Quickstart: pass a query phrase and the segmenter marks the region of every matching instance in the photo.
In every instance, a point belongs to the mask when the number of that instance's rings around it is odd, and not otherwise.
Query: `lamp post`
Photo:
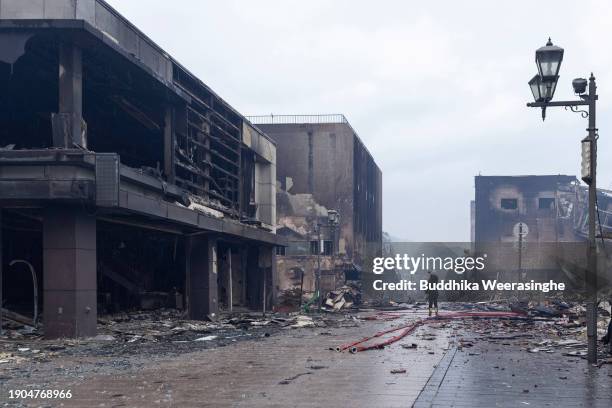
[[[553,45],[549,37],[547,44],[536,51],[536,64],[539,72],[528,82],[536,102],[528,103],[528,107],[538,107],[542,109],[542,120],[546,118],[546,107],[563,107],[572,111],[580,113],[583,118],[588,118],[587,136],[581,141],[582,151],[582,159],[581,178],[589,186],[588,215],[589,221],[587,255],[588,264],[585,282],[587,294],[587,321],[588,363],[597,363],[597,292],[596,225],[596,163],[598,130],[596,126],[596,103],[597,99],[595,78],[592,72],[588,82],[588,93],[587,89],[587,79],[577,78],[572,81],[574,91],[580,99],[571,101],[552,101],[559,76],[559,72],[564,52],[562,48]],[[583,107],[588,107],[585,111]]]
[[[321,254],[323,251],[323,246],[321,240],[321,229],[324,225],[319,222],[317,224],[317,235],[318,239],[317,252],[317,268],[315,290],[317,298],[318,310],[320,313],[322,304],[321,289]],[[340,217],[338,211],[334,210],[328,210],[327,217],[327,226],[332,228],[332,230],[334,233],[332,237],[333,241],[332,248],[332,261],[333,259],[333,253],[335,245],[335,238],[334,240],[335,232],[334,228],[339,224]]]

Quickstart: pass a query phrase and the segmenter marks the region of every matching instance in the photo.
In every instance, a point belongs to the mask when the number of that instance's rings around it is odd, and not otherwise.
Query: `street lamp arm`
[[[585,105],[589,105],[590,101],[580,100],[575,101],[564,101],[542,102],[533,102],[527,103],[527,107],[539,107],[543,108],[550,107],[567,107]]]
[[[571,111],[576,113],[580,113],[581,117],[584,118],[588,118],[589,114],[588,111],[581,109],[574,105],[569,105],[571,106],[565,106],[564,109],[567,110],[571,110]]]

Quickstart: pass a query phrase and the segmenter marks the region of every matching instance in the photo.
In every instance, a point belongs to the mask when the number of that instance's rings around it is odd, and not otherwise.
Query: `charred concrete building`
[[[488,263],[490,267],[498,270],[513,271],[522,270],[543,278],[559,277],[560,272],[570,278],[577,275],[571,271],[573,265],[584,263],[585,249],[584,243],[588,235],[588,190],[573,176],[561,175],[529,176],[475,176],[475,199],[471,204],[472,241],[477,251],[492,254]],[[605,236],[612,228],[612,196],[606,190],[598,190],[599,229]]]
[[[239,307],[261,309],[271,302],[274,248],[283,242],[276,234],[275,143],[195,76],[102,0],[1,0],[0,7],[0,143],[1,271],[5,308],[31,315],[38,297],[46,337],[94,335],[98,313],[165,306],[187,309],[191,318],[204,318],[224,309]],[[32,291],[32,281],[40,282],[38,291]]]
[[[505,242],[512,242],[516,240],[515,226],[520,222],[526,225],[527,235],[531,241],[549,242],[562,241],[576,241],[572,219],[568,218],[568,212],[572,209],[576,196],[578,181],[575,176],[553,175],[549,176],[475,176],[475,200],[472,210],[474,231],[473,237],[476,242],[488,241]]]
[[[275,287],[276,293],[300,286],[304,292],[314,291],[316,270],[321,269],[321,288],[323,292],[337,288],[349,280],[359,280],[367,256],[382,251],[382,173],[369,152],[355,131],[343,115],[297,115],[275,116],[249,117],[261,130],[274,139],[277,145],[277,233],[287,238],[289,246],[280,249],[277,258],[277,276]],[[337,211],[340,220],[337,226],[329,223],[328,214],[329,210]]]

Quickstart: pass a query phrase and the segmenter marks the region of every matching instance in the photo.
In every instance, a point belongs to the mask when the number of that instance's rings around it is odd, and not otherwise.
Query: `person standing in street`
[[[436,285],[439,281],[438,276],[430,270],[427,271],[429,276],[428,281],[428,288],[426,292],[428,296],[429,308],[429,316],[432,316],[432,309],[435,308],[435,315],[438,316],[438,294],[439,294],[438,290],[431,289],[431,285]]]

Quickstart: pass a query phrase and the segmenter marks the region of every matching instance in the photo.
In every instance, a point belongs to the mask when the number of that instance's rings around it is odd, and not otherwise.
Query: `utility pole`
[[[518,244],[519,248],[518,253],[518,272],[519,274],[517,282],[521,282],[523,281],[522,276],[522,261],[523,239],[523,224],[521,221],[519,224],[519,239]]]
[[[589,79],[588,94],[589,109],[588,124],[588,142],[590,145],[590,155],[589,159],[590,167],[589,199],[588,206],[589,221],[588,248],[587,254],[588,262],[588,267],[586,279],[587,301],[587,342],[588,361],[593,364],[597,363],[597,253],[596,232],[597,210],[596,205],[597,201],[596,178],[597,144],[596,111],[596,98],[597,100],[595,78],[592,73]]]

